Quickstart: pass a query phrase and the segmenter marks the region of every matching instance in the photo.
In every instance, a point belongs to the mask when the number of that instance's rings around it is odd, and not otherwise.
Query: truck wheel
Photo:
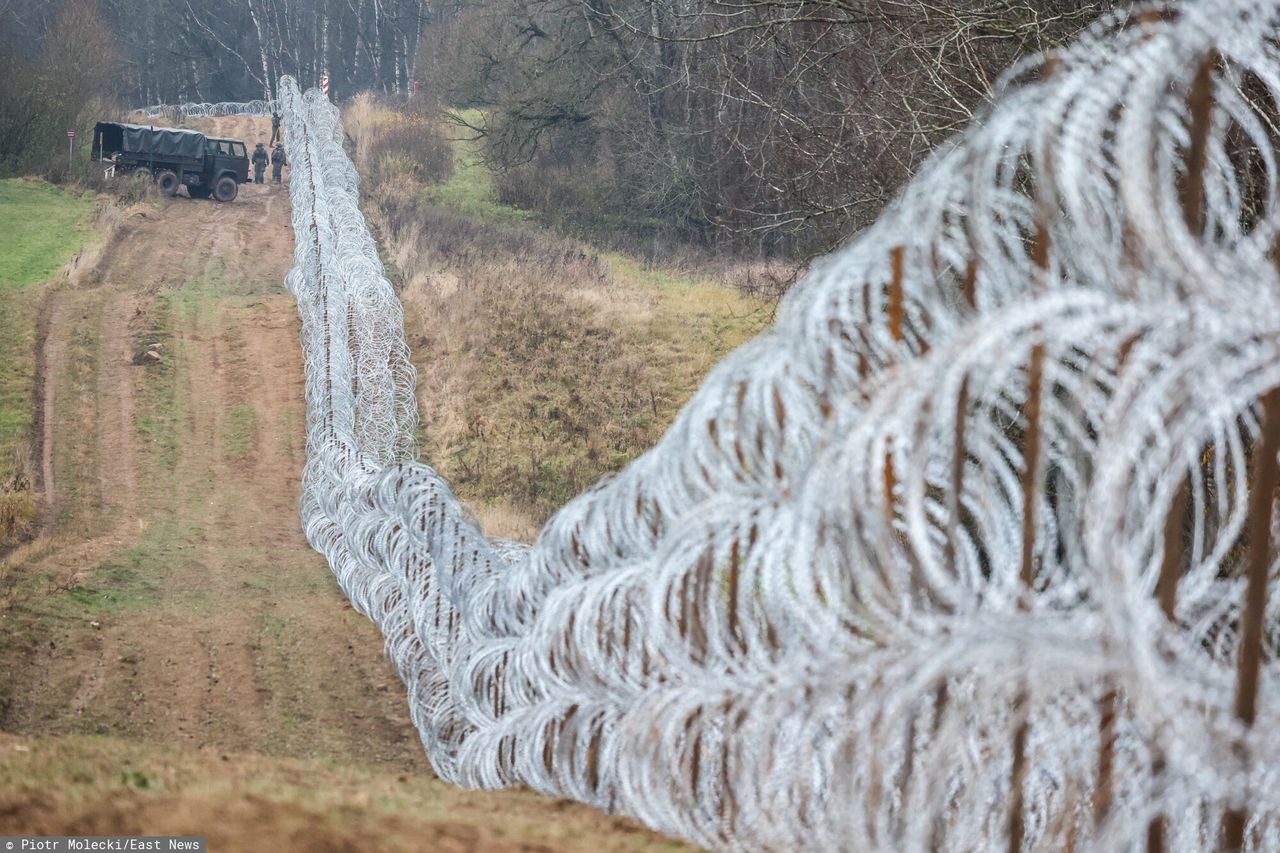
[[[173,171],[166,170],[159,173],[156,178],[157,185],[161,194],[166,197],[172,197],[176,195],[181,183],[177,175]]]
[[[212,191],[207,185],[188,185],[187,190],[189,197],[193,199],[208,199]]]
[[[220,202],[229,202],[234,200],[238,193],[238,185],[234,177],[228,176],[224,176],[216,182],[213,192],[216,199]]]

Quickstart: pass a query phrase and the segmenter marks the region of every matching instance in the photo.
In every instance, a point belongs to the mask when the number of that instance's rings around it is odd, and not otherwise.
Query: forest
[[[86,124],[102,107],[269,98],[286,72],[311,86],[327,75],[335,100],[369,90],[449,121],[478,140],[505,202],[542,213],[578,228],[661,235],[765,255],[811,254],[864,227],[933,148],[980,112],[999,85],[999,74],[1016,58],[1068,40],[1109,5],[1079,0],[849,3],[841,0],[340,0],[0,0],[0,171],[12,174],[53,163],[65,128]]]

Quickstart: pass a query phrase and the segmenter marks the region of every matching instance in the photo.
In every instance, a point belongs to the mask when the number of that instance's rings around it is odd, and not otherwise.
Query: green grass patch
[[[447,181],[426,188],[425,195],[429,202],[458,211],[463,214],[488,221],[512,224],[531,220],[535,214],[501,203],[498,199],[489,167],[482,161],[480,142],[462,136],[454,140],[455,168]],[[467,122],[477,124],[484,120],[480,110],[464,110],[459,113]],[[467,134],[466,129],[458,129],[458,134]]]
[[[133,567],[142,562],[141,554],[131,553],[127,562],[110,562],[100,567],[86,584],[72,588],[67,592],[65,605],[95,615],[129,609],[141,609],[154,603],[156,599],[154,584],[150,582]]]
[[[154,604],[157,599],[155,583],[144,575],[146,556],[140,549],[135,549],[101,565],[84,584],[69,589],[61,606],[89,615],[99,615],[121,611],[143,609]]]
[[[244,403],[232,407],[228,413],[226,431],[224,438],[227,455],[234,460],[245,460],[251,453],[254,447],[257,429],[257,418],[252,408]]]
[[[183,356],[179,342],[173,331],[175,309],[173,290],[159,295],[154,303],[151,326],[135,343],[135,349],[141,353],[151,349],[160,352],[161,358],[158,362],[144,361],[147,377],[143,387],[138,426],[139,433],[148,456],[163,472],[175,471],[180,455],[180,429],[185,415],[184,396],[179,394],[177,363]]]
[[[265,611],[257,614],[255,618],[260,633],[278,642],[284,635],[288,627],[288,620],[272,612]]]
[[[17,180],[0,180],[0,483],[9,479],[14,472],[15,453],[26,453],[33,422],[33,390],[36,356],[36,322],[42,291],[35,285],[45,281],[60,269],[89,239],[97,203],[89,196],[81,197],[43,183]]]
[[[265,275],[228,276],[225,257],[218,255],[212,258],[201,274],[163,291],[161,295],[169,300],[170,305],[178,319],[191,321],[200,316],[201,312],[218,302],[235,307],[253,307],[262,297],[281,294],[284,290],[280,281]]]
[[[160,295],[167,300],[176,318],[187,321],[195,319],[203,307],[228,295],[228,284],[225,272],[225,260],[219,256],[212,260],[202,276],[185,281],[179,286],[165,291]]]
[[[48,279],[81,248],[92,232],[93,215],[98,205],[91,196],[78,196],[44,183],[18,180],[0,180],[0,291],[18,288]]]
[[[641,259],[634,256],[617,252],[607,252],[602,255],[613,273],[622,278],[629,284],[659,290],[665,292],[685,292],[704,286],[727,290],[723,286],[712,284],[694,276],[683,274],[646,263]]]
[[[203,604],[200,593],[175,587],[170,581],[176,568],[194,559],[201,528],[189,521],[175,516],[166,516],[149,524],[138,545],[114,555],[88,574],[83,582],[50,601],[50,610],[60,610],[68,616],[80,617],[146,610],[168,606],[182,610],[199,609]]]
[[[303,434],[305,429],[304,422],[304,413],[301,407],[289,406],[280,410],[277,416],[279,443],[278,450],[283,456],[290,456],[294,453],[296,437]]]
[[[33,400],[36,353],[36,326],[40,295],[37,288],[21,289],[11,288],[0,292],[0,346],[0,481],[6,480],[12,472],[13,452],[18,448],[25,448],[30,436],[34,414]]]

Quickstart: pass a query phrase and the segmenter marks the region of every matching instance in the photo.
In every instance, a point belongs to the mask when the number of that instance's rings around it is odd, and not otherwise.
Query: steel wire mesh
[[[255,100],[247,102],[186,103],[169,105],[161,104],[140,107],[131,111],[137,115],[147,118],[163,118],[175,121],[188,118],[204,118],[226,116],[240,116],[263,117],[271,115],[279,110],[279,102],[275,100]]]
[[[656,829],[724,850],[1218,849],[1238,832],[1247,850],[1280,849],[1280,684],[1275,657],[1280,610],[1269,476],[1280,415],[1280,282],[1276,267],[1280,3],[1254,0],[1151,4],[1105,17],[1070,46],[1011,68],[990,111],[938,152],[874,225],[813,267],[782,303],[775,326],[716,366],[656,448],[562,508],[531,545],[487,540],[435,470],[414,460],[415,390],[399,305],[358,207],[358,175],[344,151],[339,111],[320,94],[282,80],[296,257],[286,283],[298,301],[306,366],[308,455],[302,501],[303,528],[355,606],[380,626],[432,764],[443,778],[468,786],[526,786],[636,817]],[[1241,662],[1253,656],[1261,674],[1252,688]]]

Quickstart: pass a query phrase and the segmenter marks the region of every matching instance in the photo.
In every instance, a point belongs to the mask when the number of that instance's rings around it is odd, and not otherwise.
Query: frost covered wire
[[[984,118],[940,150],[875,225],[820,262],[783,302],[776,326],[718,364],[655,449],[562,508],[531,545],[487,540],[434,470],[413,460],[414,386],[400,310],[362,216],[337,110],[325,97],[282,80],[296,257],[286,283],[298,299],[306,366],[308,453],[302,501],[303,527],[357,608],[378,624],[409,695],[410,713],[439,775],[460,784],[493,788],[520,784],[629,815],[665,832],[720,850],[993,850],[1280,849],[1280,709],[1276,524],[1272,512],[1280,423],[1280,290],[1276,267],[1280,0],[1203,0],[1141,7],[1102,19],[1072,46],[1014,67]]]
[[[256,100],[247,102],[188,103],[174,105],[154,105],[137,108],[131,112],[146,118],[164,118],[172,120],[191,118],[205,118],[225,116],[239,116],[262,117],[271,115],[279,110],[279,102],[275,100]]]

